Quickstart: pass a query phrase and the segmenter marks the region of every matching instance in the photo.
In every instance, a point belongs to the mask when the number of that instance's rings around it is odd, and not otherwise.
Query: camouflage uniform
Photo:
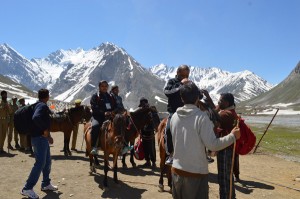
[[[18,108],[18,105],[16,104],[10,104],[10,112],[11,110],[10,114],[8,128],[8,145],[10,145],[12,140],[13,130],[14,132],[14,139],[16,146],[18,143],[18,133],[14,128],[14,114]]]
[[[10,108],[8,103],[6,102],[1,100],[0,105],[0,151],[3,151],[4,144],[6,136],[7,129],[9,120]]]

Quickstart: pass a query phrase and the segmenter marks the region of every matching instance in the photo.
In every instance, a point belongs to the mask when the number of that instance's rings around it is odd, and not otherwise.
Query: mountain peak
[[[294,70],[294,73],[299,74],[300,74],[300,61],[299,61]]]

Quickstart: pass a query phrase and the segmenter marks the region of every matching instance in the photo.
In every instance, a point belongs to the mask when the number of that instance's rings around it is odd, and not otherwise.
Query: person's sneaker
[[[166,165],[170,165],[170,167],[173,163],[173,156],[169,156],[166,161],[165,163]]]
[[[90,154],[95,155],[99,154],[98,153],[98,151],[96,147],[94,147],[90,153]]]
[[[57,191],[58,189],[58,187],[51,184],[47,185],[49,186],[43,187],[40,189],[43,191]]]
[[[22,189],[21,192],[22,195],[25,196],[26,196],[33,199],[37,199],[40,197],[32,190],[34,189],[26,190]]]
[[[20,145],[17,143],[16,142],[15,147],[16,149],[20,149]]]
[[[122,155],[126,154],[127,152],[132,150],[133,148],[133,146],[125,146],[122,150]]]

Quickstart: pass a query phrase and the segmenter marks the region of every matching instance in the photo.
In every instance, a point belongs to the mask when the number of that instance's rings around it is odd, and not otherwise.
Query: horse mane
[[[125,116],[121,114],[116,114],[113,120],[114,131],[118,133],[116,134],[124,134],[125,129],[126,125],[126,123]]]

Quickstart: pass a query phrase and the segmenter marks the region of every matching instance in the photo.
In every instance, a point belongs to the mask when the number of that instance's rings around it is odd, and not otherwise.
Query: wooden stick
[[[253,154],[255,153],[260,143],[268,130],[270,126],[277,114],[279,110],[279,108],[277,108],[277,110],[274,115],[272,119],[264,132],[264,133],[260,139],[257,145],[256,146],[254,151]]]
[[[234,162],[235,156],[236,140],[234,142],[232,157],[231,163],[232,162],[230,174],[230,186],[229,199],[233,198],[232,197],[232,193],[233,181],[232,183],[233,172]],[[237,120],[236,127],[239,128],[239,120],[240,122],[239,117]]]

